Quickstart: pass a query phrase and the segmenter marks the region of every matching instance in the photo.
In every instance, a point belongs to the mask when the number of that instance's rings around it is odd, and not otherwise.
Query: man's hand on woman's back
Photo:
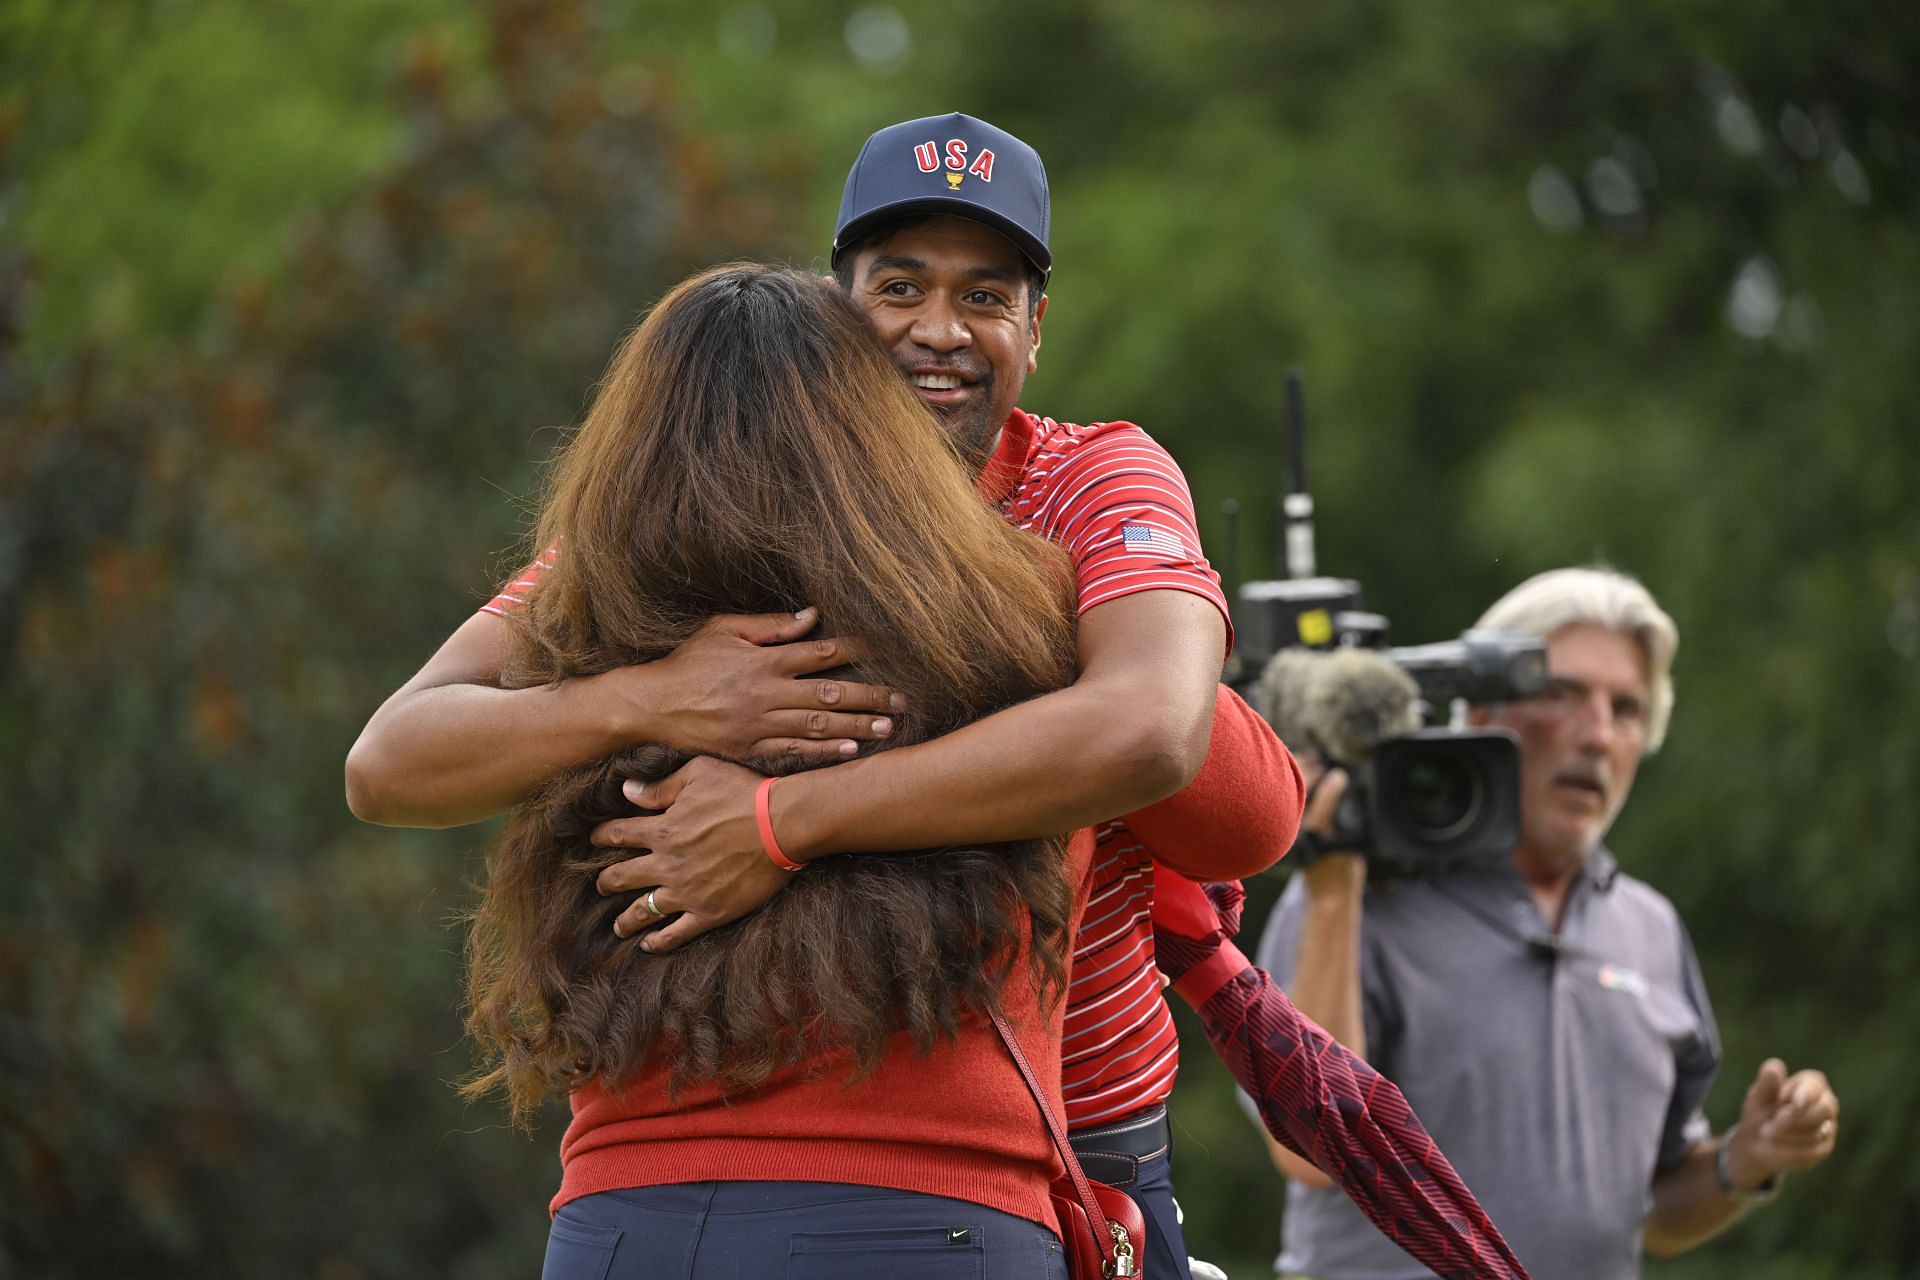
[[[893,713],[904,710],[904,698],[890,688],[821,675],[869,656],[861,641],[844,637],[805,640],[819,619],[810,607],[796,614],[720,615],[709,620],[672,653],[654,664],[646,696],[670,722],[672,733],[661,740],[684,750],[735,759],[795,756],[809,760],[837,760],[855,755],[861,741],[879,740],[891,733]]]

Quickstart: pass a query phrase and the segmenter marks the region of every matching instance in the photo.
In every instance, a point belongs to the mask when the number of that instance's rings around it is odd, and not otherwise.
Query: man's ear
[[[1033,310],[1030,326],[1030,348],[1026,371],[1030,374],[1037,370],[1037,352],[1041,343],[1041,324],[1048,306],[1048,298],[1044,293]]]

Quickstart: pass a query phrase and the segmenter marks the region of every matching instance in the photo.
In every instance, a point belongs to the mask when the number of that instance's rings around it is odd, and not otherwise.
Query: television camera
[[[1544,642],[1528,633],[1468,630],[1453,640],[1403,647],[1387,647],[1388,619],[1365,609],[1359,582],[1317,575],[1313,542],[1313,502],[1306,488],[1303,407],[1298,375],[1287,373],[1289,486],[1281,501],[1287,578],[1246,582],[1233,602],[1237,657],[1227,676],[1296,752],[1316,752],[1352,777],[1329,836],[1302,838],[1289,862],[1345,849],[1362,852],[1376,870],[1391,874],[1423,874],[1506,856],[1519,838],[1519,759],[1516,739],[1505,729],[1466,727],[1465,705],[1506,701],[1540,694],[1547,682]]]

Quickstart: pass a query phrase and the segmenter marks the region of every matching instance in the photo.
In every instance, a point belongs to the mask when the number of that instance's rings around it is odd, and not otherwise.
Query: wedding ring
[[[663,917],[665,913],[658,906],[656,901],[657,887],[648,891],[644,898],[644,904],[656,920]]]

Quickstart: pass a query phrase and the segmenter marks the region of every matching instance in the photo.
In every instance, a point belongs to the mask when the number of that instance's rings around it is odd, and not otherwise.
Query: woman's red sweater
[[[755,1091],[723,1098],[711,1084],[687,1085],[670,1099],[665,1068],[648,1073],[614,1094],[590,1083],[571,1096],[573,1117],[560,1146],[564,1178],[550,1208],[602,1191],[689,1182],[760,1180],[834,1182],[899,1189],[980,1203],[1055,1229],[1047,1187],[1063,1171],[1032,1097],[990,1023],[968,1017],[958,1037],[921,1056],[903,1033],[875,1073],[851,1083],[849,1062],[839,1056],[794,1067]],[[1059,1108],[1061,1004],[1041,1009],[1022,955],[1001,1000],[1026,1054]],[[1069,842],[1067,875],[1077,886],[1073,925],[1084,905],[1092,840],[1084,830]]]

